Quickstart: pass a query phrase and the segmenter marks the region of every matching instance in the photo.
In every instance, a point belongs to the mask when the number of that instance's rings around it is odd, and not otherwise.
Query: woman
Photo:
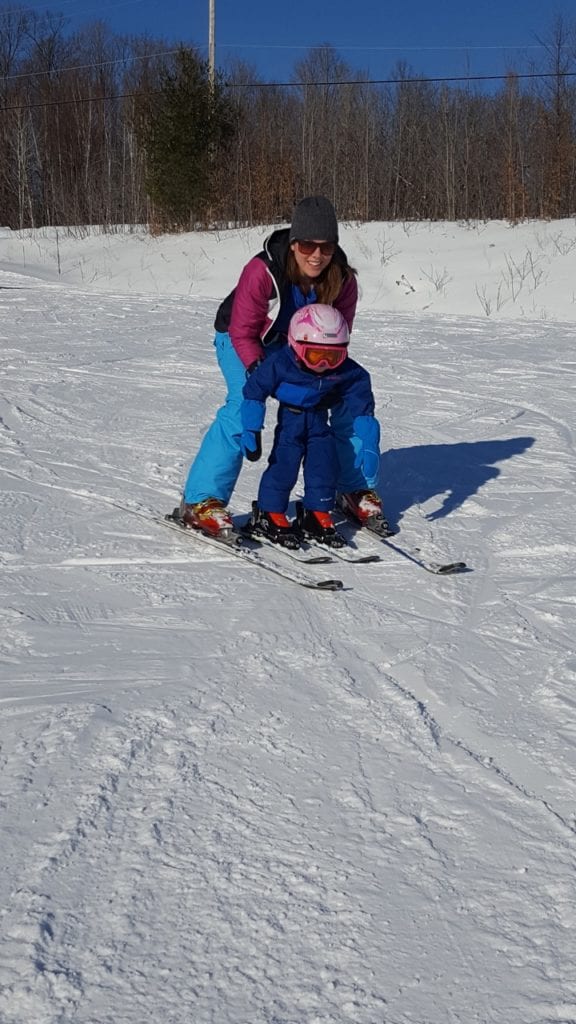
[[[290,227],[274,231],[258,254],[244,267],[236,287],[219,307],[215,322],[215,344],[218,361],[228,388],[226,400],[205,436],[186,480],[181,506],[181,515],[185,524],[215,535],[231,531],[233,524],[227,506],[239,475],[243,459],[241,443],[242,427],[240,411],[243,398],[242,391],[247,375],[271,352],[286,344],[288,325],[294,312],[305,305],[318,302],[336,307],[352,329],[358,295],[355,273],[338,243],[338,223],[333,206],[324,196],[304,198],[295,209]],[[331,424],[335,435],[339,469],[338,482],[341,505],[361,522],[382,512],[380,498],[369,486],[361,470],[355,466],[357,456],[352,419],[345,409],[336,407],[331,411]]]

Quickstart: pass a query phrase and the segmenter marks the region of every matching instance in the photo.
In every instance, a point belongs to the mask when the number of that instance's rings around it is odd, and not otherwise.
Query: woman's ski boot
[[[374,489],[367,489],[358,491],[339,494],[337,498],[337,505],[346,515],[357,523],[384,538],[396,534],[397,530],[391,527],[384,514],[380,497]]]
[[[222,501],[215,498],[208,498],[202,501],[191,504],[187,503],[182,499],[179,509],[175,509],[173,517],[176,521],[179,521],[187,527],[198,530],[207,535],[222,539],[230,539],[233,533],[234,525],[230,514]]]

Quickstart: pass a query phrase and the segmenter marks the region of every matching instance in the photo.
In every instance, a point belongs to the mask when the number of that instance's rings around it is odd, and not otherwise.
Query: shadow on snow
[[[441,507],[425,516],[430,521],[445,517],[479,491],[484,484],[500,475],[500,470],[496,464],[521,454],[534,444],[535,438],[526,436],[500,440],[490,440],[452,444],[426,445],[388,451],[382,455],[379,487],[387,518],[392,525],[398,525],[404,513],[414,505],[421,505],[433,497],[445,495]]]

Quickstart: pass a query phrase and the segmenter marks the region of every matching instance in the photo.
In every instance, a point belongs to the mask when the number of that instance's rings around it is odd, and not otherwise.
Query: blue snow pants
[[[303,504],[305,508],[320,511],[332,511],[335,503],[337,477],[336,444],[333,432],[329,424],[327,410],[308,409],[300,410],[280,404],[273,445],[267,467],[261,478],[258,494],[258,507],[269,512],[286,512],[291,492],[296,483],[301,465],[303,465],[304,487]]]
[[[228,505],[242,466],[243,458],[240,442],[242,431],[240,408],[243,398],[242,391],[246,378],[246,370],[234,349],[229,334],[225,332],[217,332],[214,341],[218,363],[227,385],[227,394],[224,404],[218,411],[214,421],[203,438],[200,448],[190,468],[183,491],[184,499],[187,503],[195,503],[210,497],[218,498]],[[354,467],[354,462],[360,443],[354,434],[352,418],[341,405],[331,410],[330,420],[336,448],[337,490],[343,492],[365,489],[368,485],[361,471]],[[264,355],[276,350],[276,343],[264,350]]]

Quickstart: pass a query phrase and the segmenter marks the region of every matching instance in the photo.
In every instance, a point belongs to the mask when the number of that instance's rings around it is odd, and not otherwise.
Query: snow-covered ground
[[[570,1024],[576,1020],[576,506],[575,459],[576,223],[348,226],[341,239],[360,275],[362,295],[352,346],[373,375],[384,439],[381,492],[402,541],[470,563],[473,573],[435,578],[385,548],[379,565],[318,567],[312,572],[344,579],[339,594],[308,592],[119,508],[172,508],[188,464],[223,392],[211,345],[214,309],[264,235],[260,230],[153,239],[137,234],[0,233],[0,706],[0,1021],[4,1024],[388,1024]],[[248,511],[262,467],[246,464],[233,502],[236,513]]]

